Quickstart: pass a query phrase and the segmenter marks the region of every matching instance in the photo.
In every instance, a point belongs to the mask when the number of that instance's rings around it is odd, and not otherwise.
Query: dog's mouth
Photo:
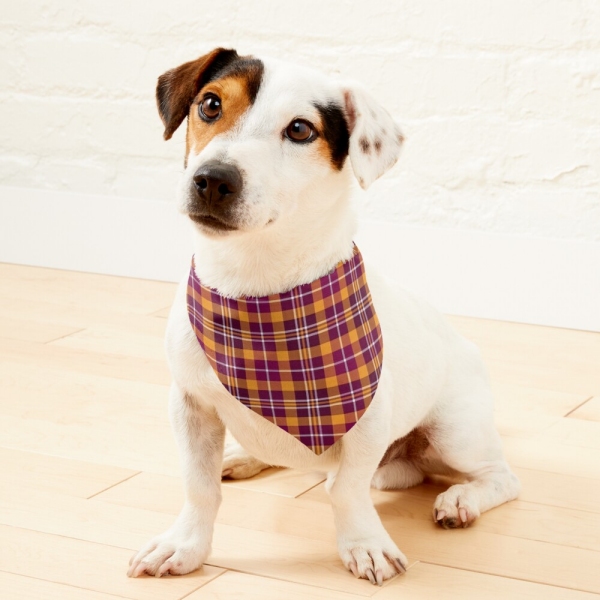
[[[200,225],[209,229],[220,231],[233,231],[237,229],[236,227],[223,221],[218,218],[211,215],[203,215],[190,213],[188,216],[196,223]]]

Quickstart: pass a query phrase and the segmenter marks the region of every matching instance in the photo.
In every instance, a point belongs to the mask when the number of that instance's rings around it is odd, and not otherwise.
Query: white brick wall
[[[341,0],[195,2],[179,0],[32,0],[10,3],[0,17],[0,185],[74,191],[166,201],[172,197],[181,170],[183,132],[165,144],[153,97],[156,77],[165,70],[219,45],[236,47],[241,53],[272,54],[364,81],[403,124],[408,140],[402,160],[388,177],[374,185],[365,197],[365,216],[388,221],[600,242],[600,3],[596,0],[371,0],[365,3]]]

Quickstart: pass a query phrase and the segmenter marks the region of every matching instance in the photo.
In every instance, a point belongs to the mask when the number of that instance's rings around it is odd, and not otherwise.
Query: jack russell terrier
[[[178,206],[193,224],[195,253],[188,276],[181,282],[168,322],[166,345],[173,379],[169,403],[171,420],[182,458],[186,501],[172,528],[151,541],[131,559],[128,576],[184,574],[199,568],[210,554],[214,523],[221,498],[221,477],[248,478],[271,465],[320,470],[328,473],[326,487],[332,502],[339,553],[347,570],[378,585],[406,569],[407,559],[385,530],[372,503],[369,488],[400,489],[419,484],[428,473],[459,474],[463,480],[436,497],[432,519],[444,528],[467,527],[483,512],[516,497],[521,486],[506,462],[493,419],[493,402],[486,371],[477,348],[457,334],[435,310],[380,277],[376,271],[365,269],[360,252],[353,242],[357,223],[349,201],[352,175],[364,189],[396,163],[404,139],[395,121],[365,89],[354,83],[335,82],[315,71],[274,60],[239,56],[234,50],[220,48],[165,73],[158,79],[157,102],[168,140],[187,116],[185,168]],[[224,449],[226,426],[238,442]]]

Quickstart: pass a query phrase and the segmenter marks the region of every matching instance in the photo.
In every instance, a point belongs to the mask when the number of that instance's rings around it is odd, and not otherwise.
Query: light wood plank
[[[0,316],[0,338],[11,339],[41,343],[46,343],[76,332],[81,328],[40,321],[28,320],[3,317]]]
[[[39,344],[17,340],[5,340],[0,338],[0,360],[24,364],[30,364],[34,362],[42,367],[72,370],[77,373],[85,373],[166,385],[170,384],[170,376],[165,360],[152,359],[67,348],[49,344]]]
[[[82,460],[100,464],[116,464],[135,471],[150,470],[167,473],[179,473],[179,458],[167,415],[168,386],[72,371],[66,366],[50,367],[18,362],[0,362],[0,377],[3,393],[12,401],[0,403],[0,445],[12,448]]]
[[[293,498],[302,494],[325,480],[325,474],[321,472],[278,468],[270,468],[249,479],[241,480],[227,480],[223,481],[223,486],[231,488],[242,489],[284,496]]]
[[[171,514],[177,514],[183,504],[184,498],[183,483],[179,477],[161,475],[154,473],[143,472],[130,479],[110,488],[98,495],[98,500],[111,503]],[[254,481],[256,486],[253,490],[237,485],[238,482],[223,481],[222,490],[224,497],[234,499],[239,497],[242,502],[250,502],[254,505],[259,503],[264,507],[272,506],[276,503],[260,494],[268,494],[290,498],[296,497],[295,491],[302,488],[308,474],[288,469],[289,479],[282,482],[278,479],[269,484],[269,474],[262,479],[246,481]],[[298,482],[292,481],[294,476],[298,478]],[[258,486],[260,482],[264,482],[264,487]]]
[[[119,467],[97,465],[89,463],[5,448],[0,448],[0,489],[27,488],[31,494],[33,490],[55,492],[85,498],[98,493],[134,475],[137,472]]]
[[[508,461],[512,466],[567,475],[600,479],[600,462],[593,453],[583,451],[577,447],[549,440],[525,439],[505,437],[503,441],[505,453]]]
[[[200,587],[221,573],[222,569],[206,566],[200,571],[181,577],[168,577],[162,578],[146,577],[131,579],[126,576],[126,568],[131,552],[120,548],[22,529],[0,525],[0,570],[15,574],[137,600],[176,600]]]
[[[536,439],[544,443],[549,443],[558,442],[565,445],[585,448],[596,451],[595,455],[600,448],[600,422],[592,420],[586,420],[563,418],[540,434]]]
[[[307,585],[231,571],[227,571],[226,573],[215,579],[199,590],[191,594],[186,600],[221,600],[229,598],[240,600],[338,600],[357,600],[365,596],[325,589]]]
[[[579,408],[567,416],[570,418],[579,419],[600,422],[600,396],[597,396],[590,399]]]
[[[108,423],[103,426],[94,427],[75,423],[57,423],[36,419],[0,415],[0,446],[26,451],[52,455],[104,465],[118,464],[123,468],[138,471],[144,470],[161,473],[180,473],[180,468],[178,452],[167,419],[144,426],[143,422],[137,424],[131,420],[115,421],[110,427]],[[148,446],[152,446],[152,452],[146,456],[142,450]]]
[[[96,325],[103,326],[108,326],[126,331],[143,333],[149,330],[153,331],[155,326],[166,326],[166,321],[154,316],[142,314],[135,314],[122,309],[117,301],[107,302],[103,307],[96,307],[85,304],[65,305],[57,302],[47,301],[36,298],[9,298],[3,297],[0,302],[0,318],[50,324],[78,329],[82,329]]]
[[[102,310],[108,305],[118,306],[120,310],[136,314],[149,314],[171,304],[176,292],[176,284],[156,281],[35,267],[26,267],[0,262],[0,297],[23,300],[27,300],[31,298],[58,303],[64,306],[73,306],[84,305]]]
[[[3,597],[9,600],[119,600],[122,596],[111,595],[49,581],[4,572],[0,572],[0,588],[3,594]]]
[[[522,600],[531,600],[543,598],[545,600],[597,600],[598,596],[594,594],[503,577],[493,576],[487,574],[419,562],[404,576],[395,578],[374,596],[374,600],[396,600],[403,598],[414,600],[457,600],[504,600],[511,598]]]
[[[586,396],[581,394],[572,394],[503,383],[495,381],[492,386],[495,400],[495,421],[500,434],[516,437],[531,437],[553,425],[567,414],[586,400]]]
[[[600,393],[600,333],[589,332],[461,317],[450,317],[452,324],[460,331],[479,346],[487,363],[493,380],[511,384],[570,393],[589,395]]]
[[[519,498],[525,501],[541,504],[594,512],[600,512],[600,478],[594,479],[570,475],[551,473],[532,469],[514,468],[515,473],[521,481],[522,489]]]
[[[166,361],[166,356],[164,344],[165,322],[159,319],[148,317],[148,321],[156,324],[152,326],[148,325],[145,332],[133,332],[127,328],[118,328],[100,325],[94,325],[52,342],[51,345],[104,354],[130,356],[160,361]]]

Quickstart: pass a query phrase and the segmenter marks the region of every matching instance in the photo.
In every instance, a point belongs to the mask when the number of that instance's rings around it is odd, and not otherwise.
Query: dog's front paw
[[[375,538],[371,539],[349,540],[338,541],[339,553],[345,567],[353,573],[355,577],[367,579],[373,584],[381,586],[384,581],[397,575],[405,573],[408,563],[406,557],[395,545],[391,540],[379,540]]]
[[[232,479],[244,479],[252,477],[268,467],[268,465],[248,454],[244,448],[236,442],[232,442],[227,444],[224,451],[222,470],[222,477],[226,477]]]
[[[130,567],[127,573],[128,577],[137,577],[143,574],[153,575],[157,577],[168,574],[173,575],[183,575],[191,572],[201,567],[210,552],[210,540],[198,532],[186,533],[170,530],[153,539],[130,559]]]

